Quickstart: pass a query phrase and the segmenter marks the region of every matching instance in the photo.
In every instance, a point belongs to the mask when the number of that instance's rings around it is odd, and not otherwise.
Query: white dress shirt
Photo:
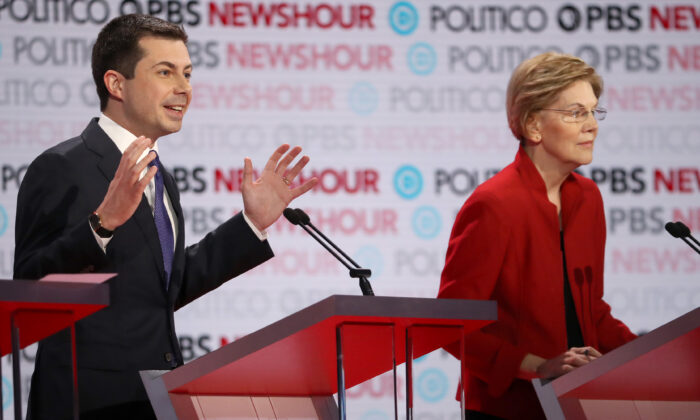
[[[138,137],[127,130],[101,112],[99,119],[98,124],[102,129],[114,143],[122,154],[133,141]],[[172,204],[165,188],[163,190],[164,202],[173,230],[174,249],[177,240],[178,230],[177,219],[173,209]],[[154,210],[155,194],[155,179],[152,179],[144,192],[153,214]],[[266,240],[268,236],[266,231],[259,231],[243,211],[243,218],[256,235],[261,241]],[[95,237],[102,249],[106,252],[106,247],[112,238],[102,238],[93,231]],[[146,149],[139,158],[138,160],[143,159],[152,149],[158,153],[158,143],[156,139],[151,149]],[[146,174],[148,167],[142,171],[140,179]]]

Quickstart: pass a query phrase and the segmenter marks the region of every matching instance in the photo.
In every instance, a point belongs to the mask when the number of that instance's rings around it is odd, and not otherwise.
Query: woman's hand
[[[548,379],[558,377],[590,362],[602,356],[600,352],[592,347],[589,346],[585,347],[573,347],[565,352],[555,357],[548,360],[538,356],[531,354],[526,355],[521,364],[521,378],[526,379],[537,377]]]

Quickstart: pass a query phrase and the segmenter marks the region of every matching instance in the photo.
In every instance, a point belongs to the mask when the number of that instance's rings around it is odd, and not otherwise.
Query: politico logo
[[[486,5],[475,6],[471,4],[464,6],[457,4],[446,7],[434,5],[430,9],[430,26],[432,31],[437,31],[440,27],[452,32],[462,32],[467,31],[475,33],[493,32],[502,33],[507,31],[515,33],[529,32],[534,33],[541,32],[547,27],[548,17],[545,10],[541,6],[519,5],[504,7],[490,3]]]

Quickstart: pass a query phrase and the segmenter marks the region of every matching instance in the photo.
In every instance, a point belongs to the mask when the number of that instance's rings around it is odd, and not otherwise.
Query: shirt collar
[[[523,147],[521,146],[518,150],[514,163],[515,167],[519,174],[524,184],[536,194],[540,198],[549,202],[547,195],[546,186],[542,177]],[[562,214],[565,220],[570,212],[579,207],[583,196],[583,187],[581,183],[581,175],[572,172],[564,181],[561,187],[561,198]]]
[[[108,117],[104,113],[100,113],[98,124],[114,143],[120,151],[123,154],[127,147],[138,137]],[[151,150],[158,152],[158,144],[156,140]],[[143,157],[148,153],[149,149],[146,149],[142,155]]]

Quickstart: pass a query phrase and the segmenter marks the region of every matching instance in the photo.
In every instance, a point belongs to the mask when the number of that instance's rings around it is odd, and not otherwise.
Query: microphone
[[[286,208],[282,213],[290,223],[301,226],[305,231],[319,243],[349,270],[349,274],[351,278],[358,278],[360,287],[364,296],[375,296],[367,278],[371,276],[371,270],[363,268],[352,259],[311,223],[309,216],[302,210],[298,208],[296,209]],[[344,258],[340,258],[339,252]]]
[[[696,253],[700,254],[700,242],[695,238],[692,235],[689,228],[683,223],[679,221],[675,222],[669,222],[665,224],[665,228],[667,232],[676,238],[680,238],[690,246]]]

